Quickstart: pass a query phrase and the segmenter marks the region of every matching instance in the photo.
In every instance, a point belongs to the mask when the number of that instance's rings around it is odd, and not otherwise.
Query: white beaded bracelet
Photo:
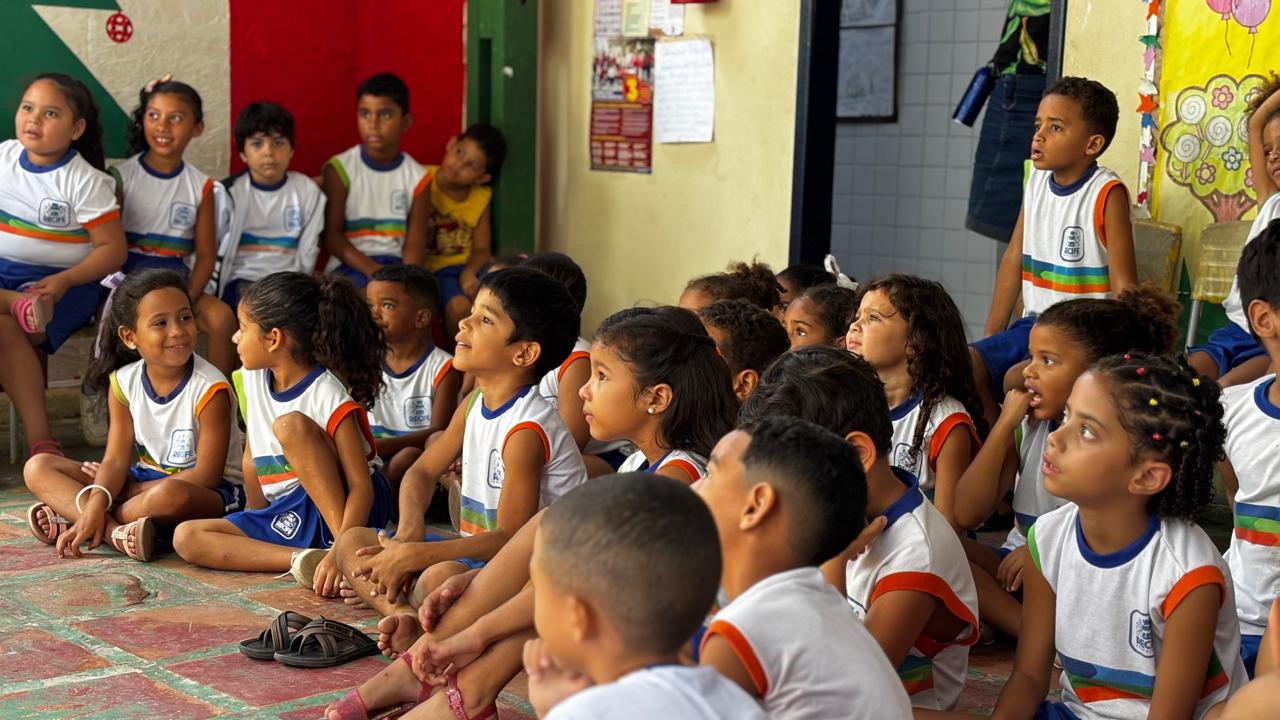
[[[79,491],[75,498],[75,503],[77,512],[83,512],[81,508],[81,497],[86,493],[94,489],[100,490],[106,494],[108,499],[107,508],[111,507],[114,501],[112,493],[104,486],[97,484],[92,484],[86,486]]]

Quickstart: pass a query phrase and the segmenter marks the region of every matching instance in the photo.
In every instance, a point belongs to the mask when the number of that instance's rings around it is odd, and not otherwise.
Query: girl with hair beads
[[[810,288],[788,305],[784,314],[784,325],[789,337],[791,350],[810,345],[829,345],[843,349],[846,344],[846,331],[857,308],[857,294],[853,290],[830,284]]]
[[[780,317],[781,287],[769,266],[755,261],[751,264],[737,262],[732,264],[727,272],[700,276],[690,281],[678,300],[679,307],[695,311],[718,300],[731,299],[744,299]]]
[[[893,274],[869,282],[861,288],[858,310],[848,328],[846,349],[871,363],[884,385],[894,428],[890,463],[917,476],[922,490],[954,526],[957,484],[980,446],[979,438],[986,432],[980,405],[967,362],[968,354],[963,321],[956,305],[940,283],[909,275]]]
[[[143,267],[158,267],[173,270],[189,278],[188,291],[200,331],[208,336],[209,361],[226,375],[235,369],[235,353],[231,338],[235,330],[235,319],[228,305],[204,292],[214,271],[217,251],[212,179],[182,159],[190,140],[201,135],[204,129],[201,97],[192,86],[166,77],[146,85],[139,93],[139,104],[133,112],[129,131],[130,157],[112,169],[122,209],[121,217],[129,247],[125,273]]]
[[[1010,635],[1017,636],[1023,614],[1014,593],[1020,589],[1029,557],[1025,535],[1040,516],[1063,505],[1066,501],[1048,492],[1044,486],[1042,458],[1047,437],[1061,422],[1072,385],[1089,366],[1103,357],[1133,350],[1156,353],[1170,352],[1179,334],[1177,321],[1181,308],[1173,297],[1149,284],[1130,287],[1113,299],[1077,299],[1057,303],[1037,317],[1030,334],[1031,362],[1022,370],[1026,388],[1008,392],[1000,415],[984,444],[960,479],[953,504],[957,526],[970,529],[983,523],[1011,486],[1014,491],[1015,526],[998,552],[972,542],[966,545],[978,588],[982,619]]]
[[[993,718],[1104,718],[1199,718],[1248,681],[1239,654],[1240,639],[1227,564],[1208,536],[1192,521],[1212,497],[1214,464],[1222,459],[1225,434],[1217,385],[1180,361],[1139,353],[1111,356],[1095,363],[1074,383],[1062,422],[1047,438],[1042,462],[1045,489],[1068,504],[1039,518],[1027,537],[1031,560],[1025,571],[1025,619],[1014,669],[998,700]],[[1062,662],[1062,703],[1045,702],[1055,651]]]
[[[80,544],[89,543],[91,550],[106,539],[116,550],[139,562],[151,559],[156,523],[172,525],[187,519],[216,517],[244,508],[240,474],[240,433],[233,420],[234,403],[228,381],[216,368],[195,353],[195,322],[183,279],[169,270],[145,269],[128,275],[112,297],[109,317],[104,319],[105,352],[92,363],[85,383],[91,390],[109,393],[110,430],[102,462],[80,462],[49,454],[34,456],[23,469],[27,487],[42,501],[28,508],[28,524],[34,536],[45,544],[55,544],[59,556],[80,556]],[[135,448],[140,462],[129,467]]]
[[[14,119],[17,139],[0,142],[0,381],[20,415],[31,455],[42,453],[63,454],[58,443],[51,438],[45,404],[43,371],[36,349],[50,354],[94,316],[103,292],[97,281],[119,268],[127,254],[110,177],[104,173],[99,112],[87,87],[77,79],[58,73],[48,73],[37,76],[25,89]]]
[[[328,552],[305,552],[311,548],[328,548],[338,534],[353,526],[384,527],[392,501],[386,481],[377,470],[380,465],[366,413],[382,389],[381,334],[364,299],[347,279],[330,275],[319,280],[300,272],[273,273],[247,288],[238,306],[240,328],[235,337],[243,369],[246,432],[244,471],[248,509],[220,519],[188,521],[177,527],[173,546],[187,562],[216,569],[268,572],[290,570],[304,579],[312,576],[315,593],[335,597],[341,576]]]

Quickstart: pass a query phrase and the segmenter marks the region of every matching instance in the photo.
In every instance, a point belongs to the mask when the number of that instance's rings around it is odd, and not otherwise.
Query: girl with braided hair
[[[1014,668],[992,717],[1105,718],[1179,717],[1199,719],[1248,680],[1239,653],[1240,637],[1227,565],[1208,536],[1193,521],[1212,496],[1214,467],[1223,457],[1225,435],[1217,383],[1196,373],[1185,361],[1135,352],[1107,357],[1095,363],[1074,383],[1061,424],[1049,435],[1041,461],[1045,490],[1070,503],[1040,517],[1027,535],[1031,559],[1024,574],[1024,621]],[[1055,653],[1061,658],[1062,702],[1045,703]]]

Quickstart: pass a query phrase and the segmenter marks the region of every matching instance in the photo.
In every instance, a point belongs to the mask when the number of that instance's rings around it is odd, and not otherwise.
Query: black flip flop
[[[292,611],[283,611],[273,621],[258,637],[242,641],[239,646],[240,652],[250,658],[260,660],[273,660],[276,652],[286,651],[294,634],[310,623],[312,619]]]
[[[376,654],[380,652],[375,641],[364,633],[350,625],[320,617],[310,622],[291,637],[287,651],[274,652],[274,660],[286,665],[303,668],[325,668],[337,666],[360,658]]]

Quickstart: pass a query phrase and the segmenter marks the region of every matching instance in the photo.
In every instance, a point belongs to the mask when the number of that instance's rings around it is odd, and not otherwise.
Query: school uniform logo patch
[[[193,228],[196,218],[196,207],[190,204],[181,202],[175,202],[171,205],[169,221],[171,228],[179,230],[187,230]]]
[[[195,433],[193,429],[179,429],[172,432],[166,464],[176,467],[184,467],[193,464],[196,456],[195,439]]]
[[[292,232],[301,230],[302,226],[302,214],[299,206],[294,205],[284,209],[284,225],[286,230]]]
[[[431,405],[431,398],[427,396],[416,396],[405,399],[404,412],[406,423],[409,427],[417,428],[427,427],[430,421]]]
[[[1141,656],[1147,658],[1154,658],[1154,643],[1151,616],[1138,610],[1132,610],[1130,618],[1129,642],[1132,649]]]
[[[1061,241],[1060,252],[1060,257],[1063,261],[1072,262],[1078,262],[1084,259],[1084,236],[1083,229],[1078,226],[1072,226],[1064,229]]]
[[[301,517],[294,511],[290,510],[276,515],[271,524],[272,529],[283,538],[291,540],[295,537],[301,525]]]
[[[409,210],[409,200],[408,193],[403,190],[394,190],[391,195],[391,211],[397,213],[407,213]]]
[[[495,448],[490,450],[486,472],[486,482],[490,488],[499,489],[502,487],[504,478],[504,467],[499,450]]]
[[[70,207],[68,203],[48,198],[41,201],[39,217],[40,224],[51,227],[65,227],[70,225],[71,219]]]
[[[897,443],[893,450],[891,465],[903,469],[912,469],[912,464],[910,458],[910,444],[906,443]]]

